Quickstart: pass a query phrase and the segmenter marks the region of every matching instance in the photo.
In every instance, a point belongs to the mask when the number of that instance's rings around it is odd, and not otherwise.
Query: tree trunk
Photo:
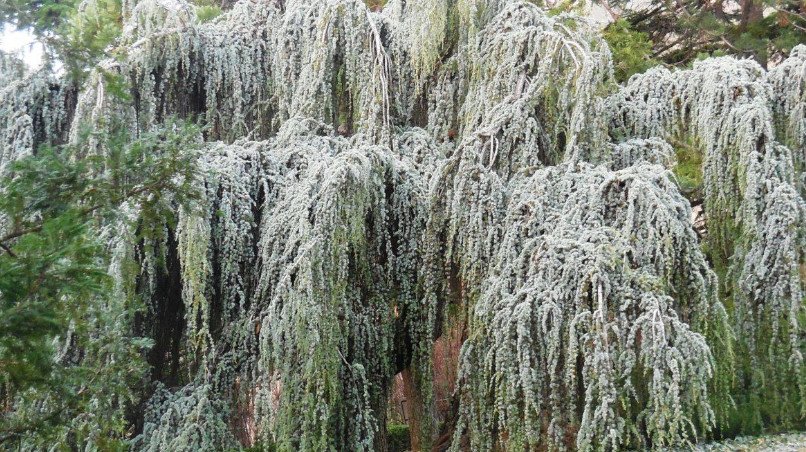
[[[411,443],[411,450],[415,452],[430,450],[432,441],[432,431],[431,424],[433,417],[429,406],[427,406],[424,400],[411,368],[411,367],[404,369],[402,374],[404,394],[406,399],[405,403],[408,413],[408,421]]]

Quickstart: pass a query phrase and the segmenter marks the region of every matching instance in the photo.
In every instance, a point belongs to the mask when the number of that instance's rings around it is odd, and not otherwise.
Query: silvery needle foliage
[[[257,441],[287,450],[374,450],[384,440],[388,392],[401,353],[406,356],[426,405],[433,403],[431,344],[450,303],[462,304],[470,317],[459,365],[459,410],[453,450],[467,437],[473,450],[662,448],[689,445],[721,428],[732,405],[729,392],[749,378],[751,391],[784,391],[782,409],[806,410],[803,327],[804,204],[803,191],[806,48],[796,47],[789,59],[768,73],[753,62],[726,57],[707,59],[685,70],[652,69],[617,87],[607,44],[584,20],[567,15],[553,16],[526,0],[391,0],[382,11],[370,11],[361,0],[241,1],[214,21],[199,22],[193,6],[182,0],[126,1],[119,58],[100,63],[70,107],[67,82],[42,72],[26,77],[3,59],[0,94],[0,169],[46,142],[76,141],[83,127],[102,132],[114,117],[135,135],[152,130],[172,116],[191,117],[207,125],[195,185],[203,197],[178,211],[178,224],[159,245],[139,247],[125,226],[109,237],[117,291],[140,291],[153,313],[165,254],[175,247],[184,313],[181,352],[182,388],[159,387],[149,398],[144,430],[132,445],[141,450],[214,450],[239,446],[230,420],[246,397]],[[688,142],[703,156],[704,204],[708,232],[703,245],[693,229],[691,207],[674,178],[675,143]],[[100,141],[83,149],[86,155],[108,152]],[[132,96],[126,103],[114,95],[120,81]],[[438,427],[424,419],[424,442]],[[130,283],[132,265],[146,284]],[[761,382],[753,368],[774,370]],[[139,205],[121,207],[136,219]],[[725,262],[726,271],[715,272],[714,261]]]

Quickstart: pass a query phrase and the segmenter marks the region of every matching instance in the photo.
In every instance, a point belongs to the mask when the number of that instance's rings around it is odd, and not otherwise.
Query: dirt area
[[[797,433],[792,433],[776,435],[755,437],[740,437],[727,441],[698,445],[694,450],[700,452],[721,452],[725,451],[760,452],[806,452],[806,432],[801,432]]]

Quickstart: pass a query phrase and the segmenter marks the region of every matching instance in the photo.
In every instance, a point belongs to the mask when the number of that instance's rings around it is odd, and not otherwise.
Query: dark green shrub
[[[390,424],[387,428],[388,448],[389,452],[403,452],[409,450],[411,446],[410,439],[409,426],[405,424]]]

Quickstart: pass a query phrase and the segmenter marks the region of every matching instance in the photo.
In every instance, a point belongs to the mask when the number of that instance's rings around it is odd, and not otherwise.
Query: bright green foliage
[[[166,200],[181,202],[190,192],[181,182],[194,174],[193,155],[190,151],[198,129],[173,124],[169,128],[128,144],[125,135],[106,137],[111,153],[105,158],[72,159],[79,147],[46,148],[5,168],[0,200],[0,344],[0,395],[7,409],[0,418],[0,444],[36,450],[56,444],[62,447],[87,444],[106,450],[120,445],[126,434],[125,410],[135,401],[135,391],[146,371],[141,353],[152,341],[129,335],[132,321],[141,308],[135,293],[126,293],[108,274],[107,266],[126,267],[126,262],[115,261],[104,247],[105,225],[125,221],[119,209],[122,203],[140,205],[139,224],[166,219]]]
[[[409,427],[404,424],[392,424],[387,427],[388,437],[387,441],[389,452],[404,452],[410,450],[411,444],[409,434]]]
[[[1,371],[4,382],[15,391],[23,390],[47,381],[53,366],[53,345],[50,340],[67,328],[68,319],[76,316],[77,312],[65,311],[83,308],[73,303],[62,304],[62,298],[78,300],[89,298],[101,290],[105,273],[95,265],[95,258],[100,250],[98,244],[90,240],[84,225],[73,211],[45,221],[38,233],[25,235],[13,245],[13,257],[7,250],[0,258],[0,291],[3,303],[0,330],[3,334],[0,338],[0,360],[3,364]]]
[[[686,143],[677,143],[676,152],[677,163],[673,170],[680,185],[680,189],[691,201],[702,200],[703,178],[702,170],[703,160],[702,153],[698,151],[696,147]]]
[[[200,23],[209,21],[214,19],[223,13],[220,8],[215,6],[200,6],[197,10],[197,17]]]
[[[90,67],[97,62],[100,57],[108,53],[109,48],[120,35],[123,17],[121,0],[86,0],[79,4],[77,11],[70,16],[66,32],[66,42],[59,54],[61,60],[67,62],[71,69],[77,71],[84,67]]]
[[[617,81],[625,81],[634,74],[642,72],[658,64],[652,57],[652,50],[653,44],[648,38],[647,34],[634,30],[626,20],[621,19],[609,25],[604,31],[603,36],[612,50],[615,74]]]

